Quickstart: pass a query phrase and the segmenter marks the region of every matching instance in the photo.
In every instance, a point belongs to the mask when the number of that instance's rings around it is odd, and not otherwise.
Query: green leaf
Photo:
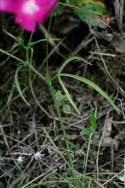
[[[90,128],[84,128],[80,133],[81,136],[88,136],[89,137],[92,132],[92,129]]]
[[[21,188],[22,187],[28,182],[28,178],[30,178],[26,175],[24,175],[20,181],[16,184],[15,188]]]
[[[60,90],[58,90],[55,94],[56,101],[60,103],[65,100],[65,94],[64,96]]]
[[[17,69],[15,75],[15,81],[16,87],[20,96],[25,103],[29,106],[30,105],[26,99],[25,98],[23,94],[23,92],[20,86],[19,79],[19,73],[22,68],[23,66],[24,68],[24,65],[20,65]]]
[[[95,1],[89,1],[87,2],[86,0],[86,3],[82,3],[80,4],[80,8],[78,9],[79,8],[74,9],[74,12],[79,18],[90,26],[98,27],[103,28],[105,28],[106,25],[104,23],[101,19],[100,16],[107,13],[107,11],[106,6],[102,3],[98,1],[97,2]]]
[[[67,77],[75,79],[84,83],[88,85],[92,88],[96,90],[100,95],[106,99],[115,110],[119,113],[119,110],[112,99],[111,98],[111,97],[107,95],[107,93],[103,91],[100,87],[93,82],[83,77],[75,75],[63,73],[62,74],[61,72],[60,77]]]
[[[93,130],[96,128],[96,118],[94,114],[92,113],[90,113],[89,116],[88,120],[90,128]]]
[[[67,99],[76,111],[79,115],[80,113],[78,109],[71,96],[69,92],[65,86],[65,85],[60,76],[59,74],[58,78],[61,86],[64,92],[66,97],[67,97]]]
[[[63,107],[62,111],[63,109],[63,113],[68,114],[72,113],[71,112],[71,106],[68,104],[64,104]]]

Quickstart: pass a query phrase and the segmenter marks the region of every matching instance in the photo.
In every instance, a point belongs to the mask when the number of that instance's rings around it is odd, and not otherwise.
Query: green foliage
[[[71,112],[71,106],[68,104],[64,104],[63,107],[62,111],[63,109],[63,113],[68,114],[72,113]]]
[[[60,90],[59,90],[55,93],[55,97],[57,105],[60,106],[63,104],[66,99],[65,94],[64,96]]]
[[[105,28],[105,25],[102,21],[99,16],[100,15],[104,12],[103,7],[97,6],[93,4],[88,4],[85,6],[81,7],[81,9],[75,9],[74,12],[80,19],[86,23],[91,27],[93,26],[96,27]]]
[[[29,178],[28,175],[24,175],[26,176],[23,176],[21,180],[16,184],[15,188],[20,188],[24,186],[28,181]]]
[[[90,113],[89,116],[88,120],[90,128],[93,130],[96,128],[96,118],[94,114],[92,113]]]
[[[83,129],[80,133],[81,136],[85,136],[89,137],[94,131],[96,127],[96,118],[94,114],[92,113],[90,113],[88,118],[88,122],[89,126],[88,127]]]
[[[63,107],[62,108],[63,113],[67,114],[71,113],[71,108],[70,104],[66,103],[68,102],[67,97],[63,94],[62,93],[59,89],[55,94],[56,105],[59,107]]]
[[[86,23],[91,27],[96,27],[105,28],[106,24],[104,22],[101,18],[101,16],[107,13],[107,10],[105,5],[102,1],[98,0],[97,1],[93,0],[79,0],[81,1],[74,0],[70,0],[68,4],[68,7],[71,7],[73,9],[73,13],[81,19],[81,21],[85,22]],[[59,11],[57,12],[63,12],[67,11],[67,3],[65,0],[65,8],[61,6],[59,6],[57,10]],[[62,2],[61,0],[60,2]],[[63,2],[64,4],[64,1]]]
[[[118,109],[114,102],[108,94],[104,91],[96,84],[90,80],[83,77],[71,74],[63,73],[63,68],[64,70],[65,66],[74,61],[74,60],[86,63],[89,63],[82,58],[78,57],[72,57],[70,58],[69,58],[65,61],[61,67],[58,72],[58,79],[63,90],[68,100],[72,106],[76,111],[78,114],[79,112],[79,111],[70,94],[68,90],[65,85],[64,80],[63,82],[62,78],[66,77],[74,79],[88,85],[89,86],[99,93],[102,97],[106,99],[113,108],[114,109],[118,112],[120,111]]]
[[[25,65],[20,65],[17,69],[15,75],[15,84],[19,94],[23,101],[29,106],[30,105],[26,99],[25,98],[22,90],[20,85],[19,78],[19,73],[24,66]]]

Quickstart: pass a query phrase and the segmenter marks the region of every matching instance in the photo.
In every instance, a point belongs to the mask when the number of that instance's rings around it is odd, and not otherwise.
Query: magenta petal
[[[20,14],[22,13],[16,15],[16,20],[14,21],[18,24],[24,29],[28,31],[33,32],[35,31],[36,23],[34,19],[31,19],[33,18],[24,14]]]
[[[38,11],[35,15],[35,18],[37,22],[42,22],[42,24],[51,12],[52,12],[56,5],[57,1],[55,0],[41,0],[43,1],[39,0],[36,0],[37,4],[41,7],[39,13]]]
[[[15,13],[18,12],[18,11],[22,5],[22,1],[20,0],[0,0],[0,11],[5,12],[11,13]]]

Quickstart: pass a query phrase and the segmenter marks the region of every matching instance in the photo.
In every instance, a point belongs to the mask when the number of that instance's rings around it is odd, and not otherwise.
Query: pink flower
[[[28,31],[34,32],[35,31],[36,23],[39,22],[43,23],[47,17],[52,11],[55,8],[56,4],[56,0],[0,0],[0,11],[12,13],[16,14],[15,15],[15,19],[16,23],[20,25],[23,28]]]

